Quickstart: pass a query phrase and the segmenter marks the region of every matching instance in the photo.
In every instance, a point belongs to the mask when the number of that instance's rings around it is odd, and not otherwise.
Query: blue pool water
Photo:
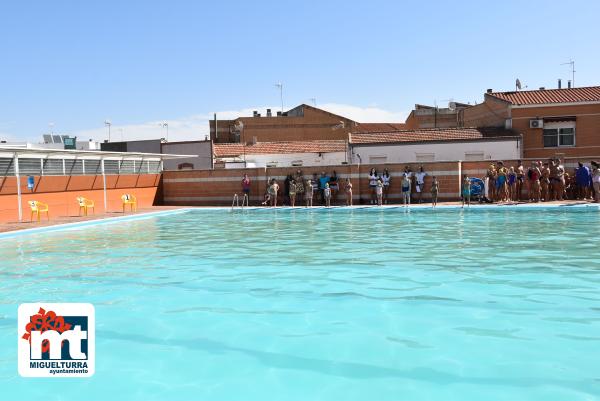
[[[412,210],[371,208],[356,210],[198,210],[140,220],[0,239],[0,400],[333,400],[591,400],[600,395],[600,255],[598,237],[599,209],[556,208],[552,209]],[[20,302],[90,302],[96,307],[96,374],[90,379],[25,379],[17,375],[16,348],[16,311]]]

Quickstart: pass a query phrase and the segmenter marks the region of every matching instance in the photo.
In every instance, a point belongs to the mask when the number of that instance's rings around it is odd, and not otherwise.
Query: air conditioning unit
[[[533,119],[531,120],[530,121],[530,128],[535,128],[533,129],[541,128],[539,129],[543,128],[544,124],[544,121],[541,119]]]

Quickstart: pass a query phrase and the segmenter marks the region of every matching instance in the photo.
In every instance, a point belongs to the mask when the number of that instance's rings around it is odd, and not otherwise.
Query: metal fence
[[[28,175],[35,175],[39,176],[50,175],[98,175],[102,174],[102,160],[96,159],[44,158],[18,157],[18,171],[21,176]],[[158,174],[162,172],[162,164],[160,160],[124,160],[104,159],[104,171],[106,175],[129,174]],[[11,157],[0,157],[0,176],[15,176],[15,159]]]

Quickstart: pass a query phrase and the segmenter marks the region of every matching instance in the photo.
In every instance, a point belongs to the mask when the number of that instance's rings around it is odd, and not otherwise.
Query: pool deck
[[[135,213],[109,212],[86,216],[64,216],[52,217],[50,221],[42,219],[40,222],[33,221],[13,222],[4,222],[0,223],[0,233],[8,233],[22,230],[35,231],[46,228],[57,226],[66,226],[81,223],[91,222],[117,218],[140,217],[156,213],[190,209],[194,208],[201,209],[231,209],[231,207],[209,207],[177,206],[154,206],[149,208],[141,208]],[[573,200],[566,201],[542,202],[538,203],[518,202],[487,204],[472,204],[471,207],[476,208],[499,208],[509,206],[515,206],[519,208],[540,207],[581,206],[594,206],[600,208],[600,204],[589,201]],[[462,206],[460,202],[440,202],[437,207],[441,209],[458,209]],[[423,203],[421,204],[411,204],[410,209],[431,209],[431,203]],[[356,205],[351,208],[376,208],[379,206],[373,205]],[[381,206],[383,208],[397,208],[403,205],[395,203]],[[247,209],[273,209],[273,208],[262,206],[252,206]],[[331,209],[346,209],[346,207],[335,206]],[[324,206],[317,205],[313,208],[323,209]],[[284,207],[277,207],[277,209],[292,209],[286,206]],[[296,209],[307,209],[303,206],[297,206]]]
[[[0,222],[0,233],[11,232],[21,230],[56,226],[60,225],[109,219],[111,218],[129,216],[136,216],[158,212],[182,209],[186,209],[185,207],[169,206],[154,206],[149,208],[139,208],[136,213],[126,212],[125,214],[121,212],[116,212],[98,213],[93,215],[83,216],[74,215],[70,216],[63,216],[51,217],[49,221],[45,219],[45,215],[43,215],[40,222],[25,220],[21,222],[17,221],[7,222]]]

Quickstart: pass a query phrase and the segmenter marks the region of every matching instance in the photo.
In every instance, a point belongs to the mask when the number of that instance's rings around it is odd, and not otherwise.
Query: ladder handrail
[[[233,209],[235,204],[238,208],[239,206],[239,198],[237,194],[238,193],[234,194],[232,201],[232,205],[231,207],[233,211]]]

